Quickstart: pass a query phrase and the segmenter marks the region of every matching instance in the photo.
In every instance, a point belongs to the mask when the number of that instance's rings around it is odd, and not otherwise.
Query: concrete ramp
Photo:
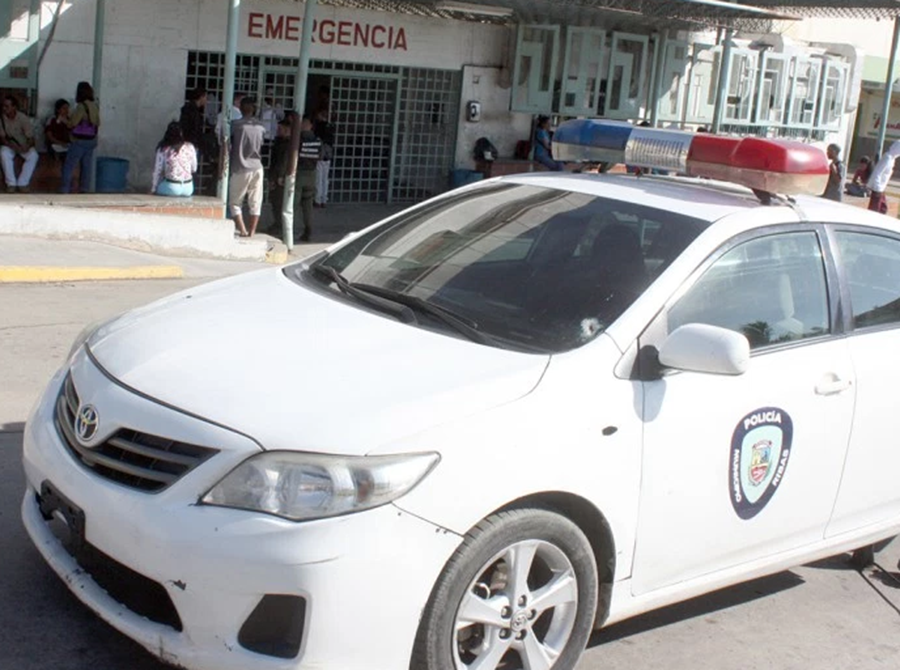
[[[232,220],[220,218],[125,211],[117,207],[101,206],[95,209],[88,203],[72,206],[63,203],[37,204],[0,198],[0,234],[102,242],[125,248],[168,255],[241,260],[266,261],[274,251],[273,239],[260,237],[249,239],[235,238]]]

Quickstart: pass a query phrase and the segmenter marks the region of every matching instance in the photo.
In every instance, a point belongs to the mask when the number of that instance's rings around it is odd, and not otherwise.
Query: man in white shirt
[[[895,141],[889,148],[878,162],[869,180],[867,185],[871,192],[868,209],[876,212],[887,213],[887,202],[885,196],[885,191],[893,174],[895,163],[900,154],[900,141]]]
[[[221,146],[226,146],[228,138],[226,136],[224,110],[217,115],[216,130],[216,134]],[[246,95],[242,93],[236,93],[234,97],[232,109],[232,122],[237,121],[242,119],[241,102]]]

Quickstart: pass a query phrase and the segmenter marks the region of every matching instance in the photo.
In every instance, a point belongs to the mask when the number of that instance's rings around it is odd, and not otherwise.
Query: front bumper
[[[209,425],[205,430],[228,448],[161,493],[147,494],[103,479],[77,462],[61,441],[54,426],[52,413],[62,378],[58,374],[37,407],[25,430],[24,458],[27,486],[22,505],[23,523],[39,551],[75,595],[111,625],[169,663],[193,670],[269,669],[402,670],[408,667],[420,615],[438,575],[462,538],[389,505],[363,513],[319,521],[295,523],[262,514],[198,505],[197,498],[236,463],[259,449],[246,438]],[[178,614],[182,630],[148,620],[114,599],[75,561],[41,515],[37,495],[45,481],[85,513],[85,541],[116,562],[162,586]],[[299,655],[288,659],[252,652],[240,645],[239,631],[265,595],[295,595],[305,599],[305,615]],[[107,380],[108,388],[92,393],[92,400],[107,417],[131,416],[153,415],[156,432],[180,433],[180,424],[203,423],[140,397]],[[102,386],[83,360],[79,370],[83,389]]]

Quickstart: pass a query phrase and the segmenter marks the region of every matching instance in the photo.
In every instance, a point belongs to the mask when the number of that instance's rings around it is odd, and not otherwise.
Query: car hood
[[[550,357],[503,350],[417,327],[410,326],[289,280],[281,271],[267,270],[220,281],[180,293],[126,314],[101,328],[89,341],[90,353],[108,375],[141,394],[250,436],[265,449],[285,449],[359,455],[450,420],[476,413],[523,397],[537,385]]]

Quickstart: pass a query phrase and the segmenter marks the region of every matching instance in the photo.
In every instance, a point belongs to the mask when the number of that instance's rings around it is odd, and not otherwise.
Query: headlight
[[[432,470],[439,460],[439,454],[431,453],[363,457],[348,457],[296,452],[267,452],[248,459],[226,476],[200,500],[205,504],[259,511],[298,521],[330,517],[369,509],[389,503],[408,493]]]

